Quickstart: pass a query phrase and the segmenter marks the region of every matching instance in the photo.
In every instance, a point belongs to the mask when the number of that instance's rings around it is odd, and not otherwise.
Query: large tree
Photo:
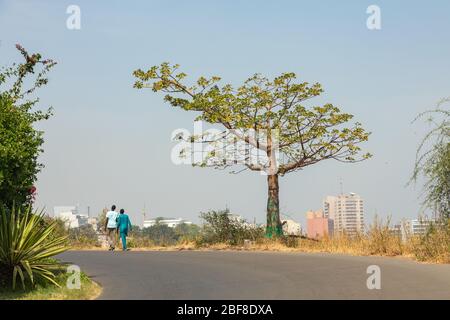
[[[51,114],[51,109],[42,111],[35,108],[39,100],[34,95],[35,90],[47,83],[46,73],[56,64],[50,60],[43,60],[39,53],[30,54],[18,44],[17,48],[23,57],[24,62],[0,69],[0,205],[9,208],[14,204],[19,205],[30,203],[35,190],[34,185],[38,173],[42,167],[38,160],[38,156],[42,152],[43,136],[42,132],[34,128],[34,123],[48,118]]]
[[[369,158],[370,154],[360,154],[360,143],[368,140],[369,133],[364,130],[358,122],[348,126],[343,126],[354,116],[341,112],[339,108],[329,103],[319,106],[307,107],[304,102],[323,93],[321,85],[317,83],[311,85],[307,82],[296,82],[296,75],[292,73],[284,73],[272,80],[257,74],[245,81],[243,85],[235,89],[231,84],[220,85],[221,78],[216,76],[209,78],[201,77],[194,83],[190,85],[185,82],[187,75],[179,70],[179,66],[164,63],[146,70],[136,69],[133,74],[137,78],[134,87],[139,89],[149,88],[156,92],[161,91],[166,93],[165,99],[170,105],[189,111],[199,112],[198,120],[220,125],[225,129],[221,134],[189,137],[188,141],[215,144],[216,148],[210,149],[198,164],[202,166],[211,166],[222,168],[238,164],[243,165],[244,169],[260,172],[267,175],[268,192],[266,233],[268,237],[282,235],[279,207],[279,177],[326,159],[333,159],[344,162],[355,162]],[[245,143],[245,148],[236,147],[239,141]],[[230,160],[230,146],[235,146]]]

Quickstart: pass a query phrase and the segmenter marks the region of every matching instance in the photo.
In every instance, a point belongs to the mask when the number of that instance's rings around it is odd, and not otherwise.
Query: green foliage
[[[34,184],[37,175],[43,166],[38,161],[38,156],[42,151],[41,147],[44,141],[42,136],[42,132],[34,129],[33,125],[38,121],[46,119],[51,115],[51,109],[44,111],[32,109],[40,100],[36,98],[29,99],[36,89],[47,83],[46,73],[56,64],[50,60],[42,60],[40,54],[29,55],[23,48],[17,45],[18,49],[24,58],[25,62],[0,69],[0,204],[7,208],[12,207],[14,203],[20,205],[29,203],[33,200]],[[31,88],[23,89],[24,83],[31,83]]]
[[[178,242],[188,242],[193,241],[197,238],[200,233],[200,227],[194,224],[189,224],[183,223],[181,224],[176,226],[174,229],[177,239]]]
[[[449,221],[450,217],[450,110],[443,108],[450,102],[450,98],[441,100],[436,109],[422,113],[413,121],[428,116],[428,121],[433,127],[422,140],[417,151],[414,171],[411,180],[416,182],[420,175],[426,179],[423,192],[424,201],[423,205],[433,211],[446,225]]]
[[[142,229],[142,235],[147,238],[151,240],[155,245],[161,246],[165,246],[172,245],[176,243],[178,239],[178,237],[173,228],[170,227],[164,224],[157,223],[150,227]]]
[[[153,226],[141,229],[137,226],[133,226],[133,230],[130,234],[130,247],[147,247],[156,245],[159,246],[167,246],[176,245],[176,244],[194,241],[198,236],[200,228],[194,224],[180,224],[173,228],[159,222],[161,220],[165,218],[156,218],[157,223]]]
[[[263,228],[255,226],[248,225],[245,220],[230,216],[230,211],[227,209],[216,211],[213,210],[205,213],[201,213],[201,217],[204,221],[203,229],[200,237],[197,241],[200,245],[205,244],[209,244],[222,243],[232,245],[242,245],[246,239],[254,241],[263,238],[264,234]]]
[[[6,207],[11,207],[15,201],[18,204],[23,204],[31,201],[33,184],[36,179],[36,175],[42,167],[38,162],[38,156],[41,151],[41,146],[43,142],[42,133],[35,130],[25,114],[17,109],[12,103],[12,99],[6,96],[0,95],[0,205],[2,204]]]
[[[49,225],[53,225],[54,229],[48,238],[52,240],[58,238],[65,237],[63,238],[68,238],[68,232],[65,223],[62,219],[57,218],[53,218],[49,216],[45,215],[42,220],[41,224],[45,227],[48,227]]]
[[[48,259],[67,250],[66,241],[66,237],[61,237],[51,238],[52,233],[55,231],[56,223],[45,223],[43,220],[43,213],[32,213],[30,207],[23,212],[13,209],[7,213],[5,209],[0,209],[1,213],[0,228],[0,281],[2,286],[7,286],[12,285],[13,290],[16,286],[18,276],[24,289],[27,281],[33,286],[36,278],[58,285],[54,280],[55,276],[52,270],[57,269],[60,264]]]
[[[133,87],[138,89],[149,88],[156,92],[161,91],[166,93],[165,99],[170,105],[189,111],[196,111],[200,113],[197,119],[214,124],[219,124],[230,131],[237,139],[242,140],[269,155],[275,148],[279,149],[279,164],[275,173],[282,175],[326,159],[334,159],[346,162],[353,162],[370,158],[370,154],[358,155],[360,151],[359,143],[367,141],[369,135],[358,122],[349,127],[343,125],[354,117],[346,113],[342,113],[338,107],[328,103],[322,106],[305,107],[304,102],[321,94],[323,90],[319,83],[311,85],[307,82],[296,83],[296,75],[292,73],[284,73],[272,80],[257,74],[245,81],[242,86],[235,88],[231,84],[219,85],[220,77],[200,77],[193,86],[183,83],[187,75],[178,71],[179,66],[164,63],[159,66],[155,66],[146,71],[139,69],[133,73],[137,79]],[[211,152],[200,166],[226,167],[234,164],[219,158],[217,152]],[[260,171],[274,165],[272,158],[265,167],[249,162],[245,163],[248,170]],[[264,131],[264,136],[257,136],[254,131]],[[279,141],[277,147],[272,143],[275,138]],[[224,140],[223,134],[215,142]],[[198,137],[191,137],[191,141],[198,139]],[[212,143],[211,138],[207,143]]]
[[[83,272],[80,273],[81,288],[78,290],[74,290],[67,287],[66,284],[72,274],[67,272],[66,266],[60,265],[62,266],[54,271],[55,276],[55,280],[60,286],[55,286],[54,284],[36,279],[35,286],[31,288],[11,290],[11,288],[0,288],[0,300],[90,300],[98,296],[101,290],[98,285],[91,281],[87,275]]]

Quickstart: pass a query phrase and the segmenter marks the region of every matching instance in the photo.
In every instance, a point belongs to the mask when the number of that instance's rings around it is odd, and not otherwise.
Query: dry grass
[[[171,251],[194,250],[206,251],[211,250],[238,250],[292,252],[319,253],[337,253],[364,256],[374,255],[379,256],[399,256],[411,258],[419,261],[437,263],[450,263],[450,230],[441,226],[430,229],[426,235],[419,237],[408,237],[405,242],[389,231],[389,219],[386,223],[376,218],[365,234],[358,234],[354,236],[343,235],[315,240],[300,238],[269,239],[260,238],[248,245],[232,245],[225,243],[209,243],[194,241],[183,241],[173,245],[157,246],[150,240],[146,241],[130,238],[133,251]],[[99,250],[99,247],[77,247],[73,249],[94,250]]]
[[[328,253],[345,254],[363,256],[399,256],[411,258],[420,261],[438,263],[450,263],[450,254],[449,239],[441,235],[429,238],[433,240],[425,242],[420,238],[410,238],[407,242],[403,242],[395,236],[391,236],[380,239],[359,236],[354,238],[343,236],[331,239],[326,238],[319,241],[304,239],[291,239],[288,244],[285,240],[260,239],[249,246],[234,246],[224,243],[218,243],[200,246],[194,242],[185,243],[167,246],[151,246],[132,248],[131,251],[181,251],[186,250],[209,251],[221,250],[232,251],[263,251],[286,252],[321,253]],[[88,250],[99,250],[99,247],[84,248],[77,248],[77,249]]]

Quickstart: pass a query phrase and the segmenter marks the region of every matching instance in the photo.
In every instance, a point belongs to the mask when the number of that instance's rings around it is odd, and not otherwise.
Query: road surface
[[[450,265],[421,264],[401,258],[369,257],[358,257],[345,255],[235,251],[123,252],[93,251],[71,251],[58,256],[61,260],[76,264],[94,280],[102,285],[103,292],[99,299],[281,299],[450,299]],[[367,279],[372,275],[367,273],[367,268],[372,265],[379,266],[381,289],[368,290]]]

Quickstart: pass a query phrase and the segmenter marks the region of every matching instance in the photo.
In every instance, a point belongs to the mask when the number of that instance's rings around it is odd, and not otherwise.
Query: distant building
[[[421,236],[425,234],[431,225],[438,223],[432,219],[431,220],[425,219],[411,219],[407,220],[400,224],[396,224],[389,229],[390,234],[398,237],[405,241],[412,236]]]
[[[415,219],[410,219],[412,220],[407,220],[405,223],[405,229],[404,231],[406,235],[417,236],[423,235],[425,234],[432,223],[437,223],[433,220]]]
[[[301,224],[294,221],[294,220],[287,219],[285,220],[281,220],[282,224],[283,232],[284,235],[293,236],[301,236],[302,233]]]
[[[87,215],[78,213],[78,208],[75,206],[56,206],[58,207],[54,207],[54,217],[60,219],[65,222],[65,227],[71,229],[73,228],[77,228],[88,224],[89,217]]]
[[[327,196],[323,202],[323,207],[324,217],[331,219],[334,223],[334,234],[344,232],[347,234],[352,235],[364,232],[364,216],[363,199],[358,195],[354,193],[347,194],[341,194],[337,196]]]
[[[65,214],[68,213],[75,214],[75,216],[78,212],[78,210],[77,206],[55,206],[54,209],[54,217],[56,217],[60,216],[61,213]]]
[[[307,238],[318,239],[322,238],[325,236],[333,237],[334,224],[333,220],[329,218],[324,216],[322,209],[317,211],[309,211],[306,213],[307,217]]]
[[[169,227],[173,228],[181,224],[192,224],[192,222],[185,220],[181,218],[175,219],[171,218],[165,219],[166,218],[162,219],[155,219],[145,220],[143,224],[143,227],[146,228],[156,225],[157,223],[169,226]]]
[[[395,236],[401,239],[403,239],[404,235],[404,231],[402,225],[400,224],[395,224],[394,226],[389,228],[389,231],[390,235]]]

